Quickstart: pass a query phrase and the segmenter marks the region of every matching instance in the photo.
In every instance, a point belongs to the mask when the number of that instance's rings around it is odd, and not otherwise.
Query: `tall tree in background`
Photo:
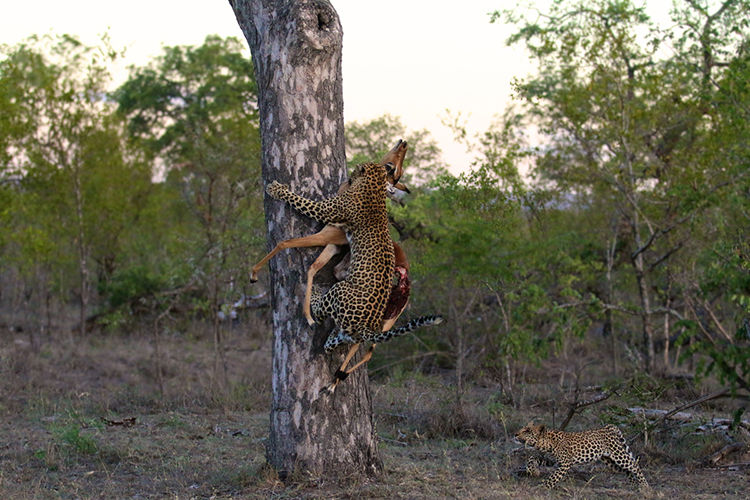
[[[2,175],[11,176],[24,188],[18,191],[13,217],[17,263],[20,269],[36,269],[41,293],[49,293],[54,277],[64,275],[62,271],[74,248],[78,273],[79,321],[81,335],[85,333],[86,321],[91,293],[93,261],[98,262],[104,275],[114,267],[124,230],[137,217],[139,199],[150,183],[150,172],[146,163],[124,145],[121,122],[114,115],[114,106],[106,98],[106,88],[110,81],[108,65],[116,56],[104,40],[102,48],[85,46],[73,36],[33,39],[8,50],[0,66],[0,144],[3,148]],[[51,276],[48,267],[54,261],[58,271]],[[63,288],[63,278],[57,278],[57,286]]]
[[[647,371],[654,371],[655,315],[674,314],[669,297],[674,293],[668,265],[693,244],[699,220],[718,199],[717,194],[747,173],[733,136],[716,135],[721,120],[716,98],[727,89],[721,76],[732,60],[746,52],[748,3],[740,0],[726,0],[710,7],[707,3],[690,1],[676,7],[672,15],[679,23],[665,34],[651,24],[643,9],[628,1],[586,0],[555,2],[544,16],[536,12],[518,18],[515,12],[505,11],[505,20],[521,24],[519,30],[508,43],[523,42],[539,64],[538,74],[516,84],[517,95],[526,101],[527,115],[547,140],[537,156],[534,172],[550,186],[558,189],[580,207],[597,207],[596,213],[609,213],[612,230],[606,241],[628,256],[630,278],[640,298],[636,307],[620,304],[614,297],[600,297],[608,308],[640,317],[644,362]],[[660,50],[667,44],[673,44],[667,51]]]
[[[198,254],[192,279],[204,285],[207,293],[207,313],[212,322],[215,351],[214,380],[226,385],[226,370],[219,311],[225,291],[240,282],[241,269],[248,256],[246,251],[261,230],[259,137],[258,128],[257,93],[252,63],[242,51],[241,42],[235,38],[207,37],[203,46],[168,46],[149,66],[132,68],[131,76],[114,94],[121,113],[127,117],[131,138],[163,166],[167,184],[175,184],[182,190],[185,204],[199,230],[191,232],[193,245]]]
[[[327,0],[229,0],[250,46],[258,83],[263,177],[266,184],[274,180],[291,186],[292,191],[313,199],[331,197],[346,176],[341,61],[343,33],[337,13]],[[271,427],[267,448],[267,460],[284,477],[295,471],[331,475],[373,473],[382,469],[377,449],[371,399],[366,370],[356,371],[337,390],[334,396],[321,395],[320,391],[329,381],[340,360],[325,354],[322,348],[330,322],[311,333],[302,314],[302,294],[299,288],[316,251],[295,250],[278,256],[270,262],[274,334],[273,355]],[[284,204],[266,197],[265,205],[269,249],[282,240],[313,233],[320,226],[296,213]]]

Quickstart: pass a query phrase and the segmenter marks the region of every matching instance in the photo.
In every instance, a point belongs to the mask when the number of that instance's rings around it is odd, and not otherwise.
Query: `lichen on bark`
[[[343,33],[337,13],[327,0],[229,0],[250,46],[258,84],[264,184],[274,180],[289,185],[297,193],[312,199],[331,197],[346,178],[341,61]],[[270,261],[274,331],[270,436],[267,442],[267,459],[283,477],[300,474],[335,476],[377,473],[383,468],[377,450],[371,399],[366,369],[355,371],[330,397],[319,392],[329,382],[343,355],[327,356],[321,348],[331,325],[327,323],[310,330],[302,314],[301,284],[305,282],[306,270],[319,250],[292,249],[281,253]],[[320,229],[320,225],[299,215],[283,203],[266,197],[265,202],[269,250],[282,240],[308,235]]]

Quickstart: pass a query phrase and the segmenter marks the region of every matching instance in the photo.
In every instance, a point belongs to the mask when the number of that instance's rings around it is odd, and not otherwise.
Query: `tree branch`
[[[615,392],[614,390],[610,391],[606,391],[590,399],[583,401],[575,401],[568,405],[568,412],[565,418],[557,430],[563,431],[565,429],[576,412],[582,408],[598,403],[607,399],[612,396]]]
[[[649,272],[653,271],[657,267],[666,260],[683,247],[685,243],[684,239],[675,246],[660,257],[649,266]]]
[[[635,259],[638,255],[644,252],[659,238],[667,234],[674,229],[685,222],[692,218],[693,214],[691,213],[682,218],[669,226],[661,230],[653,231],[647,242],[638,249],[631,254],[631,259]]]

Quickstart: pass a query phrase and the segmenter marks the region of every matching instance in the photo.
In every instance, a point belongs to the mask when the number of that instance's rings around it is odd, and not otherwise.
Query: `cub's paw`
[[[266,191],[270,196],[276,199],[281,199],[282,195],[289,192],[289,185],[281,184],[276,181],[273,181],[267,186]]]

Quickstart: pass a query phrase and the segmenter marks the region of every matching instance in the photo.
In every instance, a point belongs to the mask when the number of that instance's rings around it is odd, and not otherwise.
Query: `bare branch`
[[[674,229],[679,226],[686,222],[693,217],[693,214],[691,213],[680,219],[666,228],[657,231],[653,231],[647,242],[631,254],[631,259],[635,259],[638,255],[644,252],[659,238],[667,234]]]
[[[683,411],[710,400],[719,398],[729,393],[729,388],[723,389],[702,397],[698,399],[675,408],[656,419],[652,425],[655,426],[675,414]]]
[[[660,257],[649,266],[649,271],[653,271],[657,267],[663,262],[665,261],[684,246],[686,240],[683,240],[676,245]]]
[[[606,391],[590,399],[582,401],[575,401],[568,405],[568,412],[565,418],[558,428],[561,431],[565,429],[577,411],[584,407],[596,404],[609,398],[615,393],[615,389],[610,391]]]

